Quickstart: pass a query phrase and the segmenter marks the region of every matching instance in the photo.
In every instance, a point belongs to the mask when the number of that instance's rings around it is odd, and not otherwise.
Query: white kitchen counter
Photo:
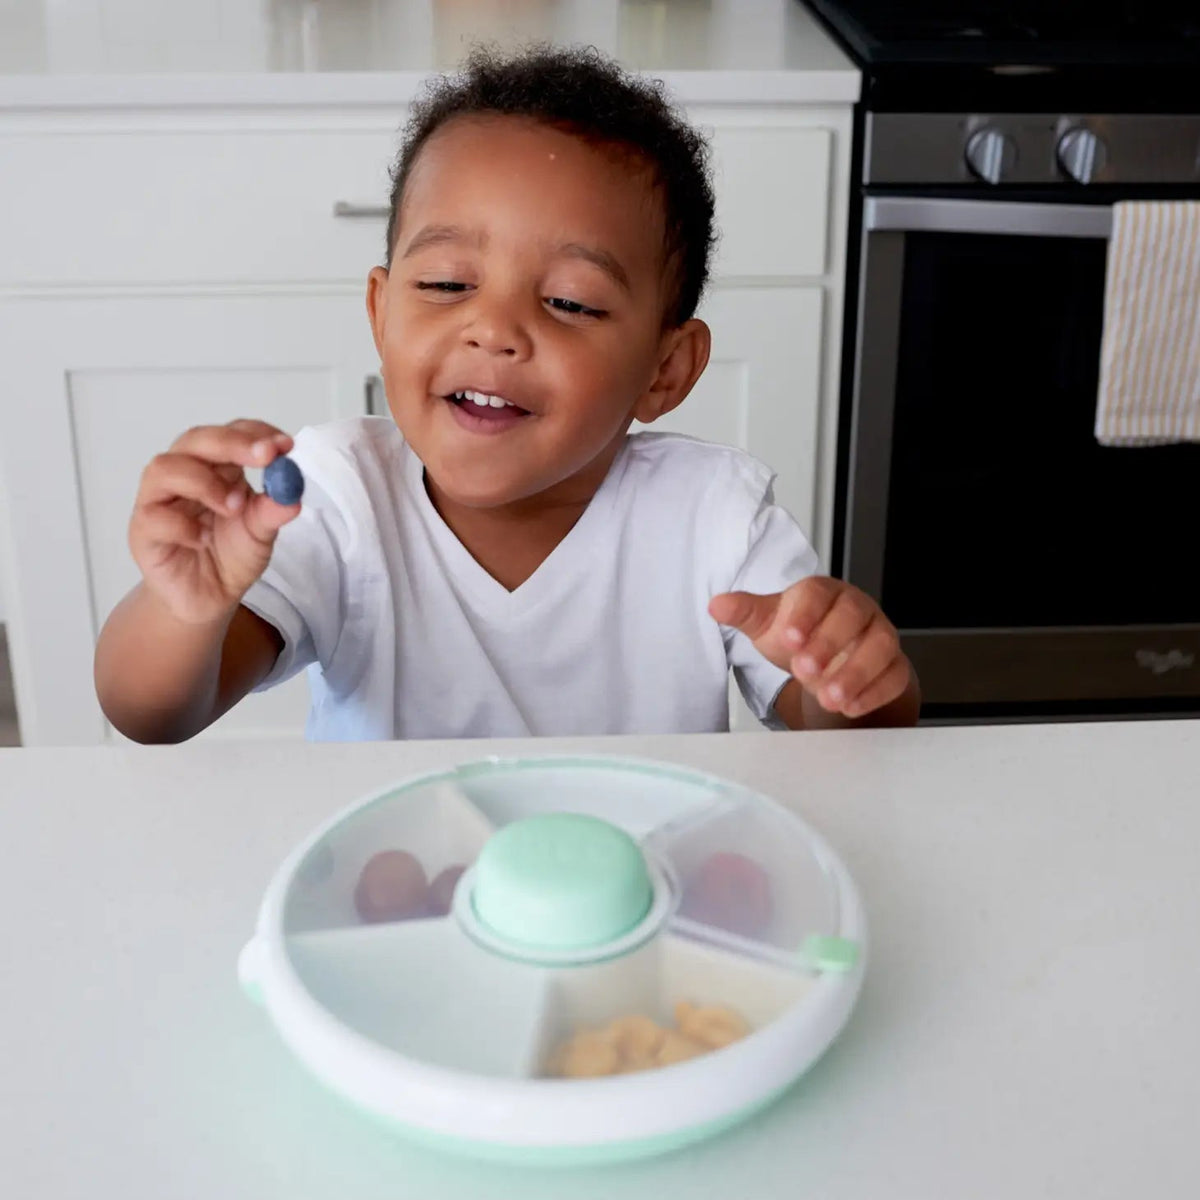
[[[533,39],[594,45],[631,67],[662,78],[675,98],[684,104],[758,102],[849,103],[859,98],[859,71],[796,0],[466,0],[274,0],[256,5],[217,0],[165,5],[148,0],[11,0],[0,7],[0,109],[216,105],[405,104],[413,98],[425,76],[454,66],[470,41],[522,42]]]
[[[6,1196],[66,1200],[87,1195],[153,1200],[480,1198],[858,1198],[1194,1197],[1195,1139],[1200,1102],[1200,957],[1197,953],[1200,721],[802,734],[310,746],[284,742],[0,751],[0,938],[5,964],[0,1003],[0,1174]],[[730,1134],[670,1157],[614,1168],[563,1172],[477,1166],[412,1149],[332,1097],[295,1062],[236,984],[236,962],[268,880],[292,845],[335,810],[400,777],[492,753],[582,750],[662,758],[728,775],[797,806],[836,847],[860,886],[872,934],[863,997],[841,1039],[785,1099]]]

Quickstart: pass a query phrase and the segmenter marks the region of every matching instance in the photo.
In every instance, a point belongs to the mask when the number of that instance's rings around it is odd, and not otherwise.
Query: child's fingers
[[[862,691],[844,704],[842,711],[847,717],[858,718],[876,710],[893,701],[903,694],[910,681],[910,668],[907,658],[899,652],[893,662]]]
[[[745,592],[731,592],[717,595],[710,600],[708,607],[709,614],[719,623],[738,629],[756,642],[770,630],[778,610],[780,594],[761,595]]]
[[[842,590],[824,616],[799,643],[800,649],[796,655],[795,672],[802,682],[809,684],[823,677],[837,655],[851,648],[858,638],[864,634],[878,610],[860,592],[847,588]],[[789,614],[788,630],[799,628]]]
[[[826,618],[846,590],[846,584],[827,576],[810,576],[791,586],[783,595],[782,606],[783,610],[781,634],[790,654],[803,645],[807,647],[812,634]]]
[[[241,466],[234,464],[214,464],[211,469],[232,488],[236,484],[245,482],[245,475],[244,470]]]
[[[815,679],[812,686],[824,707],[838,709],[861,694],[873,681],[889,668],[900,650],[894,629],[882,614],[878,614],[858,636],[831,660],[820,677]]]
[[[156,456],[144,471],[138,497],[138,511],[179,498],[193,500],[214,512],[223,515],[231,515],[240,510],[245,501],[245,486],[239,483],[230,484],[212,465],[186,454],[168,452]]]
[[[265,466],[280,454],[289,452],[294,440],[282,431],[262,421],[250,420],[238,420],[222,426],[199,426],[185,432],[171,447],[171,452],[187,454],[211,463],[234,464],[244,467]]]
[[[145,510],[138,534],[138,541],[148,550],[159,550],[181,546],[196,550],[207,543],[210,531],[206,523],[197,517],[169,504],[157,504]]]
[[[301,504],[280,505],[265,494],[251,494],[245,513],[245,525],[251,536],[260,542],[271,542],[280,528],[296,518],[302,510]]]

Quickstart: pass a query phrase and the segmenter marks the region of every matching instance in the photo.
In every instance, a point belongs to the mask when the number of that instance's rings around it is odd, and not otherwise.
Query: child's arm
[[[745,592],[724,593],[710,601],[709,612],[720,623],[738,628],[751,639],[759,653],[793,676],[776,696],[775,713],[791,729],[915,725],[920,711],[920,690],[915,671],[901,649],[897,632],[875,601],[855,587],[830,577],[810,576],[778,594],[763,596]]]
[[[97,643],[94,668],[97,694],[106,717],[125,736],[143,743],[179,742],[196,735],[240,701],[269,673],[283,644],[276,630],[268,623],[241,605],[215,622],[196,624],[180,622],[143,583],[134,588],[110,614]]]
[[[290,437],[263,422],[241,421],[191,430],[150,463],[143,474],[130,525],[129,544],[144,579],[110,613],[98,640],[94,663],[97,694],[106,716],[124,735],[142,742],[177,742],[195,735],[234,705],[268,674],[278,655],[282,641],[271,625],[240,605],[241,597],[267,566],[278,529],[299,514],[300,504],[282,505],[252,491],[244,478],[243,467],[265,465],[292,446]]]

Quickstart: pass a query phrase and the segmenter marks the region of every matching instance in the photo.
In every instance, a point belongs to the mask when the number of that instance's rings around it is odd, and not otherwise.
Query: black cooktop
[[[864,70],[864,101],[870,109],[923,109],[935,111],[1006,106],[1014,111],[1085,109],[1092,111],[1200,111],[1200,0],[883,0],[804,0]]]

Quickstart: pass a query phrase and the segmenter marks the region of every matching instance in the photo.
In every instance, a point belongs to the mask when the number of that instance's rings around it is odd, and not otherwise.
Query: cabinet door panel
[[[131,555],[121,552],[142,468],[154,450],[167,448],[181,432],[196,424],[219,424],[250,415],[292,433],[302,425],[328,420],[337,415],[337,373],[327,368],[207,371],[184,368],[147,370],[73,371],[68,378],[68,394],[77,455],[79,487],[92,598],[93,622],[97,632],[118,600],[139,580]],[[284,734],[302,730],[308,703],[307,684],[300,676],[267,693],[252,696],[212,726],[203,736],[272,731]],[[261,489],[261,470],[247,472],[253,486]]]
[[[833,134],[827,129],[758,129],[717,127],[712,140],[718,227],[721,231],[713,268],[714,275],[768,278],[782,276],[823,277],[828,265],[828,215]]]
[[[0,160],[8,178],[25,180],[23,187],[0,189],[0,222],[27,235],[7,242],[2,281],[22,285],[49,283],[172,283],[187,286],[211,282],[358,281],[384,259],[386,216],[352,220],[335,216],[334,205],[342,201],[386,210],[390,194],[388,172],[399,138],[390,130],[263,131],[232,126],[218,131],[196,130],[35,133],[0,136]],[[87,203],[81,205],[79,180],[86,180]]]
[[[822,290],[817,287],[716,287],[712,290],[699,315],[712,327],[713,346],[709,364],[692,392],[679,408],[653,424],[653,430],[669,430],[741,447],[776,470],[775,497],[813,538],[821,385]]]
[[[112,606],[139,578],[126,544],[127,524],[141,471],[149,459],[191,426],[251,415],[291,431],[304,424],[363,412],[363,379],[377,364],[362,303],[358,295],[32,301],[11,305],[3,336],[7,361],[17,364],[13,399],[0,410],[0,452],[13,501],[8,512],[14,550],[10,627],[23,737],[27,744],[89,743],[116,737],[95,702],[91,660],[95,636]],[[307,687],[302,678],[269,693],[250,697],[202,736],[299,735],[307,708]]]

